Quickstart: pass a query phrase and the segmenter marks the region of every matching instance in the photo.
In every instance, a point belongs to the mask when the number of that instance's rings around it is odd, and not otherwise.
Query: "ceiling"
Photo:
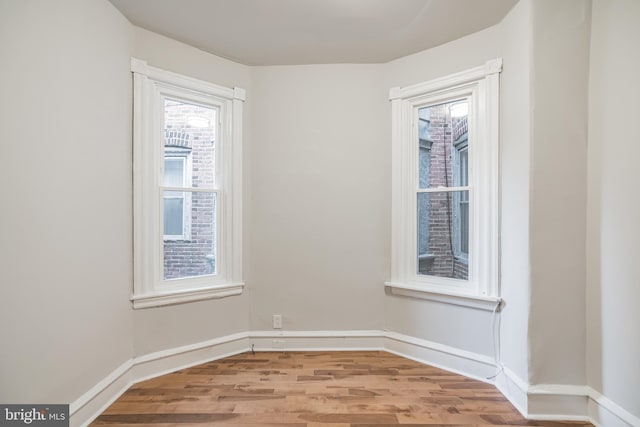
[[[134,25],[161,34],[211,53],[248,65],[274,65],[348,63],[382,63],[445,43],[491,26],[500,21],[518,0],[110,0]]]

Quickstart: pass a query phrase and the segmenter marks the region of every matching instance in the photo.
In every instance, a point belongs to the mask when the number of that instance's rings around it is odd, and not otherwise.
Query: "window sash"
[[[158,280],[155,286],[155,290],[166,291],[175,291],[183,289],[195,289],[224,282],[226,273],[225,266],[226,251],[221,249],[221,239],[225,222],[232,220],[224,215],[226,190],[217,186],[228,172],[229,167],[224,160],[221,155],[214,155],[213,169],[214,173],[213,185],[193,187],[193,179],[189,160],[194,152],[186,153],[166,148],[164,142],[164,131],[166,127],[164,110],[167,100],[175,101],[216,110],[217,124],[214,132],[217,137],[216,144],[216,151],[222,152],[228,143],[226,139],[230,136],[222,130],[220,125],[222,118],[229,114],[229,102],[215,97],[206,97],[176,88],[160,86],[159,90],[158,103],[162,110],[160,112],[163,132],[154,145],[155,150],[166,159],[177,158],[184,158],[183,178],[181,186],[168,186],[165,182],[165,162],[158,171],[157,187],[163,199],[166,191],[180,193],[186,195],[183,207],[183,235],[164,235],[156,256],[160,258],[157,264],[157,274]],[[187,241],[192,240],[191,229],[191,209],[190,196],[194,193],[212,193],[216,195],[215,210],[212,214],[216,217],[215,244],[213,251],[216,257],[216,269],[214,273],[177,278],[165,279],[165,246],[179,240]],[[164,224],[164,209],[160,209],[161,224]]]
[[[474,140],[474,123],[477,119],[476,115],[477,109],[477,90],[472,86],[463,86],[444,93],[439,93],[434,96],[425,95],[406,105],[408,115],[411,119],[407,136],[411,141],[405,145],[405,151],[412,150],[408,155],[411,159],[410,163],[414,169],[407,168],[405,181],[414,189],[414,194],[425,194],[452,193],[454,197],[462,191],[468,191],[470,200],[473,198],[474,187],[470,185],[461,186],[454,179],[449,187],[444,186],[421,188],[418,164],[420,145],[419,123],[421,119],[419,111],[423,109],[465,99],[469,106],[468,120],[469,124],[468,139]],[[419,239],[417,225],[417,197],[414,196],[412,200],[407,200],[407,220],[412,224],[410,234],[407,240],[410,246],[406,252],[413,255],[408,264],[410,270],[406,273],[410,282],[445,289],[456,289],[460,291],[475,293],[478,285],[473,276],[474,272],[472,268],[468,268],[468,279],[463,279],[426,274],[421,274],[419,264]],[[451,224],[450,231],[453,244],[451,248],[454,262],[458,246],[455,224]],[[471,266],[473,262],[473,254],[466,256],[467,264]],[[467,170],[469,181],[474,182],[472,171]],[[454,199],[451,221],[455,221],[454,216],[456,202]],[[458,165],[451,164],[452,169]],[[473,209],[473,203],[469,208]],[[451,149],[456,150],[452,145]]]

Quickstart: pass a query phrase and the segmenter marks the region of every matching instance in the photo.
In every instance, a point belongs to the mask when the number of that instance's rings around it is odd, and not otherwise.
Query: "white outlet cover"
[[[276,329],[281,329],[282,327],[282,316],[280,315],[273,315],[273,328]]]

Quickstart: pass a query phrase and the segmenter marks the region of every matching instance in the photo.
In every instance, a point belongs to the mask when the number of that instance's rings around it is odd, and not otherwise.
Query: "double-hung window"
[[[131,59],[134,78],[134,290],[132,299],[135,309],[241,294],[243,289],[242,276],[242,113],[244,90],[237,88],[227,88],[148,66],[143,60]]]
[[[498,299],[498,114],[500,58],[476,68],[413,86],[391,89],[392,115],[392,278],[387,284],[394,293],[488,308]]]

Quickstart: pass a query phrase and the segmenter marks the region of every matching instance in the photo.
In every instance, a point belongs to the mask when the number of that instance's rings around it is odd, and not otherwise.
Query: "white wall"
[[[471,68],[484,64],[487,60],[500,57],[501,36],[499,25],[497,25],[462,38],[415,54],[400,58],[383,65],[386,69],[388,87],[406,86],[426,81]]]
[[[132,279],[131,80],[129,62],[132,38],[130,25],[109,2],[101,0],[67,0],[63,2],[11,0],[0,2],[0,92],[4,98],[0,108],[3,165],[0,170],[2,208],[0,214],[3,226],[0,260],[0,323],[2,327],[2,343],[0,347],[0,402],[66,403],[75,400],[132,355],[131,306],[129,301]]]
[[[246,291],[243,295],[164,307],[135,310],[133,326],[134,330],[135,355],[139,356],[153,352],[206,341],[218,337],[248,330],[248,295]],[[139,28],[134,27],[134,37],[133,56],[146,61],[150,65],[228,87],[241,87],[247,90],[248,96],[245,106],[243,143],[244,151],[244,193],[245,217],[244,238],[245,246],[250,246],[251,189],[250,184],[251,172],[250,155],[251,149],[250,120],[250,108],[252,97],[250,71],[248,67],[215,56],[190,46]],[[245,281],[250,282],[245,273]],[[245,266],[248,260],[245,256]]]
[[[447,345],[455,348],[485,355],[493,356],[491,333],[491,312],[436,302],[389,295],[384,299],[386,329],[410,336]],[[499,27],[492,27],[485,30],[435,48],[396,60],[384,65],[387,96],[390,87],[411,85],[482,65],[487,61],[501,56]],[[390,153],[390,107],[387,103],[387,112],[384,120],[388,151]],[[390,224],[384,224],[389,234]]]
[[[633,0],[621,0],[609,1],[595,0],[593,4],[591,47],[591,66],[589,106],[587,265],[587,363],[589,384],[636,416],[640,418],[640,312],[637,305],[640,300],[640,273],[637,262],[640,229],[638,222],[640,207],[640,192],[638,188],[637,162],[640,157],[640,141],[636,128],[640,114],[640,86],[637,79],[640,74],[640,51],[637,44],[640,39],[640,2]]]
[[[533,140],[531,184],[531,299],[529,336],[531,349],[530,384],[585,384],[585,265],[586,185],[587,100],[589,56],[590,0],[538,0],[533,2],[533,51],[532,134]]]
[[[501,76],[501,115],[500,119],[501,133],[500,147],[501,167],[501,295],[505,302],[501,316],[501,362],[522,381],[527,382],[529,370],[529,353],[528,334],[530,294],[530,224],[531,122],[531,64],[532,60],[531,43],[531,1],[522,0],[513,8],[500,25],[503,48],[503,72]]]
[[[252,190],[251,244],[248,249],[251,262],[248,266],[251,296],[250,325],[252,330],[271,330],[271,314],[283,314],[283,330],[347,330],[380,329],[384,326],[382,304],[383,284],[389,273],[390,169],[388,130],[387,88],[382,85],[379,65],[313,65],[307,66],[259,67],[253,68],[252,113],[253,143],[250,162]]]

